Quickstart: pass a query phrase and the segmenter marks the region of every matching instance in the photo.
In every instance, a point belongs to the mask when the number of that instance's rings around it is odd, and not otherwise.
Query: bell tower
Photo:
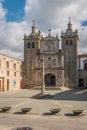
[[[40,37],[41,35],[39,30],[37,34],[36,30],[35,21],[33,21],[32,30],[30,34],[31,35],[26,35],[25,33],[24,37],[23,41],[24,39],[24,56],[23,71],[23,88],[30,88],[34,86],[35,86],[36,82],[35,83],[36,69],[36,58],[38,54],[38,51],[40,47]]]
[[[73,88],[77,87],[78,83],[78,78],[77,63],[78,47],[78,43],[79,39],[78,34],[78,30],[73,31],[72,26],[71,20],[69,17],[69,21],[68,26],[65,33],[62,31],[61,36],[62,48],[64,56],[64,81],[65,79],[64,84],[65,87]]]

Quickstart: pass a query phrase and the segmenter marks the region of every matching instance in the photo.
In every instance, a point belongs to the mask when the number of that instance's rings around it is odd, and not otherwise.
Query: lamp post
[[[42,96],[45,92],[45,88],[44,77],[44,56],[43,54],[42,63],[42,81],[41,90],[41,94]]]

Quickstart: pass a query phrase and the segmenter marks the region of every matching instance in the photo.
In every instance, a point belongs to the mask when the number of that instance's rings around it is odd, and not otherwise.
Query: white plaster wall
[[[80,69],[81,70],[85,69],[84,68],[84,60],[87,60],[87,58],[80,58],[80,63],[79,65],[79,58],[78,61],[78,69],[79,67],[80,64]]]

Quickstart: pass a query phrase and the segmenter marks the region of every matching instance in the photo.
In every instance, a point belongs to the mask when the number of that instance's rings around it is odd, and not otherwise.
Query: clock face
[[[71,30],[67,30],[67,35],[70,35],[71,34]]]

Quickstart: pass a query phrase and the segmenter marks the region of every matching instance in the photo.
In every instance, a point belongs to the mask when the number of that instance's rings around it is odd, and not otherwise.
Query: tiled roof
[[[87,54],[82,54],[78,55],[79,59],[80,57],[83,58],[87,57]]]

